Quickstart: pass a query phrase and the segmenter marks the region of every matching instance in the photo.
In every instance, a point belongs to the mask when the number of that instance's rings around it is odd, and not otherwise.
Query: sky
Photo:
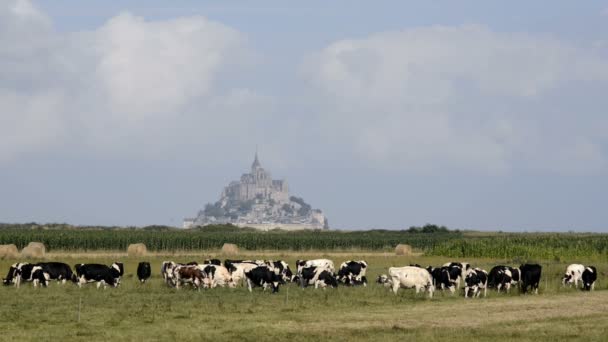
[[[608,7],[606,1],[415,1],[122,1],[118,2],[50,0],[0,0],[0,222],[63,222],[80,225],[180,225],[184,217],[193,217],[206,203],[218,200],[223,187],[249,169],[257,147],[262,165],[277,179],[287,179],[292,193],[325,212],[332,229],[401,229],[430,222],[460,229],[519,231],[608,231]]]

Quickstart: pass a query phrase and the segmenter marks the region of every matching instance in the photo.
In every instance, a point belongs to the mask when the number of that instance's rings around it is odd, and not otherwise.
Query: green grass
[[[608,285],[602,272],[608,269],[608,262],[595,263],[601,275],[593,294],[561,287],[560,278],[568,262],[543,262],[543,277],[540,296],[521,296],[514,291],[509,295],[489,292],[488,298],[469,300],[439,292],[431,301],[421,294],[416,296],[413,290],[401,290],[396,296],[372,282],[367,288],[343,288],[322,290],[300,289],[294,285],[284,286],[276,296],[257,288],[250,294],[245,288],[177,291],[164,285],[159,275],[160,261],[168,259],[178,261],[203,260],[208,254],[197,257],[188,256],[180,257],[124,258],[127,273],[118,289],[97,290],[93,284],[80,288],[69,283],[63,286],[54,283],[48,288],[34,289],[28,284],[18,289],[11,287],[0,287],[0,328],[2,340],[163,341],[181,340],[298,341],[326,340],[339,341],[374,340],[404,340],[433,341],[458,340],[488,340],[547,341],[566,340],[605,341],[608,337]],[[407,257],[385,256],[381,253],[342,255],[319,253],[318,257],[331,257],[337,265],[345,259],[366,259],[370,265],[367,276],[371,280],[391,266],[401,266],[413,263],[438,265],[451,259],[436,257]],[[148,284],[139,285],[134,274],[139,260],[152,262],[153,276]],[[73,264],[77,262],[92,262],[111,263],[116,257],[89,258],[76,256],[60,260]],[[509,264],[508,260],[468,259],[472,264],[489,270],[495,264]],[[302,254],[286,253],[271,257],[285,259],[291,264]],[[12,261],[2,260],[0,266],[3,276]],[[264,259],[265,255],[255,254],[238,257]]]

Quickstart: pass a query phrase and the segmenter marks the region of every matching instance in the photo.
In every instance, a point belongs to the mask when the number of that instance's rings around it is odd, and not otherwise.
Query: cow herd
[[[391,267],[388,271],[388,275],[384,274],[378,277],[377,282],[391,288],[395,295],[400,288],[415,288],[416,292],[425,291],[432,297],[435,289],[448,290],[453,294],[463,281],[464,297],[479,297],[482,291],[485,298],[488,288],[508,292],[512,286],[518,286],[523,294],[532,291],[538,293],[542,270],[542,266],[537,264],[523,264],[518,267],[499,265],[492,268],[489,273],[481,268],[474,268],[468,263],[451,262],[438,267],[432,267],[424,268],[419,265],[413,265],[402,267]],[[581,281],[582,289],[589,291],[594,289],[594,285],[597,278],[597,269],[593,266],[586,266],[578,264],[572,264],[567,267],[566,272],[562,280],[563,286],[573,285],[578,288],[578,282]]]
[[[294,273],[284,260],[231,260],[207,259],[201,265],[197,262],[179,263],[172,261],[162,261],[160,273],[166,285],[178,289],[187,286],[196,289],[206,288],[246,286],[250,292],[256,287],[270,289],[272,293],[278,292],[280,286],[289,283],[294,283],[303,288],[310,286],[321,288],[344,286],[367,286],[366,272],[369,265],[363,260],[349,260],[342,263],[336,272],[333,261],[328,259],[297,260]],[[414,288],[418,294],[421,290],[432,297],[435,290],[449,291],[453,295],[463,284],[464,297],[479,297],[483,291],[485,297],[488,289],[507,292],[514,286],[518,287],[522,293],[533,292],[537,294],[541,278],[542,266],[537,264],[524,264],[517,267],[499,265],[494,267],[488,272],[464,262],[450,262],[441,266],[424,268],[417,264],[401,267],[390,267],[387,274],[379,275],[376,282],[390,289],[396,294],[400,288]],[[52,279],[62,283],[71,281],[79,286],[89,283],[96,283],[97,287],[118,287],[124,274],[124,264],[116,261],[110,265],[96,264],[75,264],[73,270],[64,262],[42,262],[40,263],[16,263],[10,266],[7,276],[3,280],[3,285],[14,285],[18,288],[22,282],[31,282],[34,287],[41,286],[46,287]],[[589,291],[593,289],[597,276],[596,267],[577,264],[568,265],[562,281],[563,286],[573,285],[578,288],[580,281],[582,289]],[[144,284],[150,277],[152,272],[149,262],[139,262],[137,269],[137,279]]]

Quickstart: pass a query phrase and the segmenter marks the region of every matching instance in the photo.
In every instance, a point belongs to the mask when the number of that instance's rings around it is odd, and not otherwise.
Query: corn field
[[[119,250],[124,251],[130,243],[144,243],[150,251],[167,252],[182,250],[186,251],[218,249],[225,243],[233,243],[246,250],[340,250],[353,249],[393,251],[396,245],[402,243],[411,245],[414,249],[429,255],[458,258],[479,257],[512,259],[513,258],[553,260],[584,258],[608,259],[608,234],[545,233],[493,233],[482,235],[477,235],[466,232],[432,233],[414,233],[403,231],[377,230],[363,231],[299,231],[295,232],[277,231],[264,232],[233,227],[208,227],[190,230],[166,229],[136,229],[128,228],[84,229],[64,228],[42,229],[27,229],[3,225],[0,228],[0,244],[15,244],[20,249],[32,241],[43,242],[49,251],[58,250],[70,251]]]

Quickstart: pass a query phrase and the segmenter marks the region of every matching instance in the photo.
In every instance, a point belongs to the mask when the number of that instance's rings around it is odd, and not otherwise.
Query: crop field
[[[337,264],[350,259],[365,259],[368,263],[369,287],[327,289],[299,288],[294,284],[282,286],[278,294],[271,294],[257,287],[252,294],[245,287],[207,289],[198,291],[187,288],[177,290],[164,285],[159,273],[162,260],[173,260],[179,262],[199,261],[211,257],[226,258],[213,250],[177,255],[155,255],[151,257],[129,258],[125,254],[106,252],[75,253],[70,251],[56,251],[47,255],[45,260],[62,261],[69,264],[93,262],[108,264],[117,260],[125,263],[125,274],[120,287],[103,290],[89,284],[80,289],[74,284],[59,285],[54,282],[47,288],[34,288],[28,283],[18,289],[11,286],[0,287],[0,327],[3,341],[21,340],[132,341],[196,341],[227,340],[252,341],[308,341],[321,340],[344,341],[372,340],[379,341],[513,340],[522,341],[606,341],[608,337],[608,260],[530,260],[543,264],[543,273],[539,295],[521,295],[514,291],[509,294],[488,291],[488,298],[464,299],[461,294],[452,296],[437,290],[432,300],[424,294],[415,295],[414,291],[401,289],[397,296],[372,281],[389,267],[417,263],[423,266],[438,265],[454,259],[447,257],[425,256],[416,257],[396,256],[392,253],[367,251],[331,252],[309,252],[269,251],[249,252],[237,258],[282,259],[293,265],[298,258],[330,258]],[[574,261],[595,265],[600,272],[595,291],[590,293],[562,287],[560,280],[566,266]],[[467,258],[472,265],[488,270],[496,264],[518,265],[520,260],[492,258]],[[138,261],[151,261],[153,274],[148,283],[139,285],[135,273]],[[0,270],[4,276],[13,260],[0,260]]]
[[[161,253],[170,253],[174,251],[200,251],[220,248],[224,243],[233,243],[247,250],[299,251],[318,250],[346,250],[393,251],[396,245],[401,243],[411,245],[414,249],[427,255],[461,258],[536,259],[553,260],[573,260],[579,258],[595,261],[608,260],[608,234],[568,233],[484,233],[461,231],[454,231],[430,233],[413,233],[406,230],[400,231],[377,230],[361,231],[275,231],[263,232],[231,226],[214,226],[197,229],[187,230],[151,227],[153,229],[65,228],[56,228],[48,229],[44,226],[8,225],[0,225],[0,244],[16,244],[19,249],[33,241],[43,242],[49,251],[63,250],[74,251],[116,250],[124,251],[130,243],[144,243],[149,250]]]

